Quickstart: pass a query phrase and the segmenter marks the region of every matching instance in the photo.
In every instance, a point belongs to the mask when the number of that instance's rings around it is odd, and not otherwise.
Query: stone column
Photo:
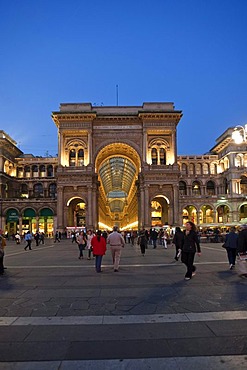
[[[58,164],[61,165],[67,165],[65,156],[64,139],[63,135],[60,131],[59,129],[58,138]]]
[[[2,155],[0,158],[0,171],[4,172],[4,163]]]
[[[180,225],[179,220],[179,189],[178,184],[177,184],[173,186],[173,205],[174,203],[173,209],[174,207],[173,221],[172,223],[176,225]]]
[[[177,139],[176,128],[174,132],[173,130],[172,137],[172,147],[174,155],[174,163],[177,163]]]
[[[35,231],[39,230],[39,216],[36,216],[36,230]]]
[[[87,208],[86,219],[86,225],[88,229],[93,229],[94,224],[93,226],[92,215],[93,208],[92,199],[92,186],[88,186]]]
[[[148,146],[147,139],[147,134],[146,129],[143,129],[143,154],[142,159],[144,163],[147,163],[147,144]]]
[[[19,235],[22,235],[22,220],[23,220],[21,215],[20,217],[19,215]]]
[[[63,191],[62,187],[58,187],[57,190],[57,229],[62,230],[63,230],[66,225],[64,225],[63,221]]]
[[[151,224],[150,216],[149,193],[149,189],[148,185],[145,185],[144,188],[144,227],[146,228],[150,228]]]
[[[92,131],[90,130],[88,130],[88,163],[86,164],[92,163],[93,156],[92,151]]]
[[[140,185],[138,190],[139,194],[138,199],[138,225],[139,229],[142,229],[144,227],[145,221],[145,216],[144,218],[145,212],[144,195],[144,190],[143,185]]]
[[[97,203],[97,187],[95,184],[92,188],[92,200],[91,202],[92,206],[91,210],[92,214],[92,229],[96,230],[98,227],[98,220]]]

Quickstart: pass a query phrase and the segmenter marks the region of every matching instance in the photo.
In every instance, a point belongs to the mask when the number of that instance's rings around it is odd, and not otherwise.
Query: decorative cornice
[[[140,120],[141,119],[146,121],[153,120],[161,120],[167,122],[174,121],[177,123],[178,123],[182,116],[182,113],[139,113]]]
[[[71,122],[86,122],[90,123],[96,118],[96,114],[71,114],[69,113],[65,114],[57,113],[53,113],[52,116],[52,118],[57,127],[61,126],[61,123],[70,121]]]

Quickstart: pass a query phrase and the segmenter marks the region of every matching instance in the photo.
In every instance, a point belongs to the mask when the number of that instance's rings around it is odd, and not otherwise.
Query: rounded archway
[[[187,205],[187,206],[183,208],[183,225],[187,223],[185,222],[191,221],[196,224],[197,224],[197,210],[195,206],[193,205]]]
[[[98,227],[105,229],[110,229],[113,225],[117,225],[122,229],[138,229],[138,208],[137,185],[136,185],[141,166],[140,157],[136,150],[128,144],[118,142],[109,144],[101,149],[95,159],[95,169],[98,176],[99,191],[98,204]]]
[[[170,201],[169,200],[166,196],[162,195],[157,195],[152,199],[151,204],[151,225],[154,226],[159,226],[161,227],[165,225],[168,225],[169,215],[169,205]]]
[[[67,203],[68,209],[68,214],[67,225],[68,227],[81,228],[85,228],[86,226],[86,203],[82,198],[78,197],[74,197],[69,199]]]

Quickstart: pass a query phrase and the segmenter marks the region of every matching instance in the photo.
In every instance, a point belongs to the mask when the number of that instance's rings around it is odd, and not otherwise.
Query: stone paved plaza
[[[202,244],[202,257],[196,257],[197,275],[190,281],[184,281],[185,266],[181,263],[173,261],[174,251],[171,246],[166,250],[159,246],[154,250],[150,245],[144,258],[140,253],[139,247],[126,244],[122,254],[120,270],[114,274],[109,249],[103,260],[103,273],[97,274],[94,269],[94,260],[87,260],[86,252],[83,260],[78,260],[78,246],[67,239],[55,244],[51,240],[47,240],[45,245],[34,247],[32,251],[24,251],[24,244],[16,245],[13,241],[8,242],[5,260],[6,270],[0,281],[0,370],[16,369],[20,370],[33,369],[123,369],[246,369],[247,362],[247,280],[241,279],[235,271],[229,271],[225,250],[218,244]]]

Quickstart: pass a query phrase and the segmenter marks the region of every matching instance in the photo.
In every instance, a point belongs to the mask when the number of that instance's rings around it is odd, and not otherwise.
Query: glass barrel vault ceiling
[[[127,198],[133,182],[135,180],[136,170],[135,166],[129,159],[122,157],[113,157],[105,160],[99,168],[99,172],[103,187],[110,206],[112,212],[122,212],[125,204],[124,200]]]

